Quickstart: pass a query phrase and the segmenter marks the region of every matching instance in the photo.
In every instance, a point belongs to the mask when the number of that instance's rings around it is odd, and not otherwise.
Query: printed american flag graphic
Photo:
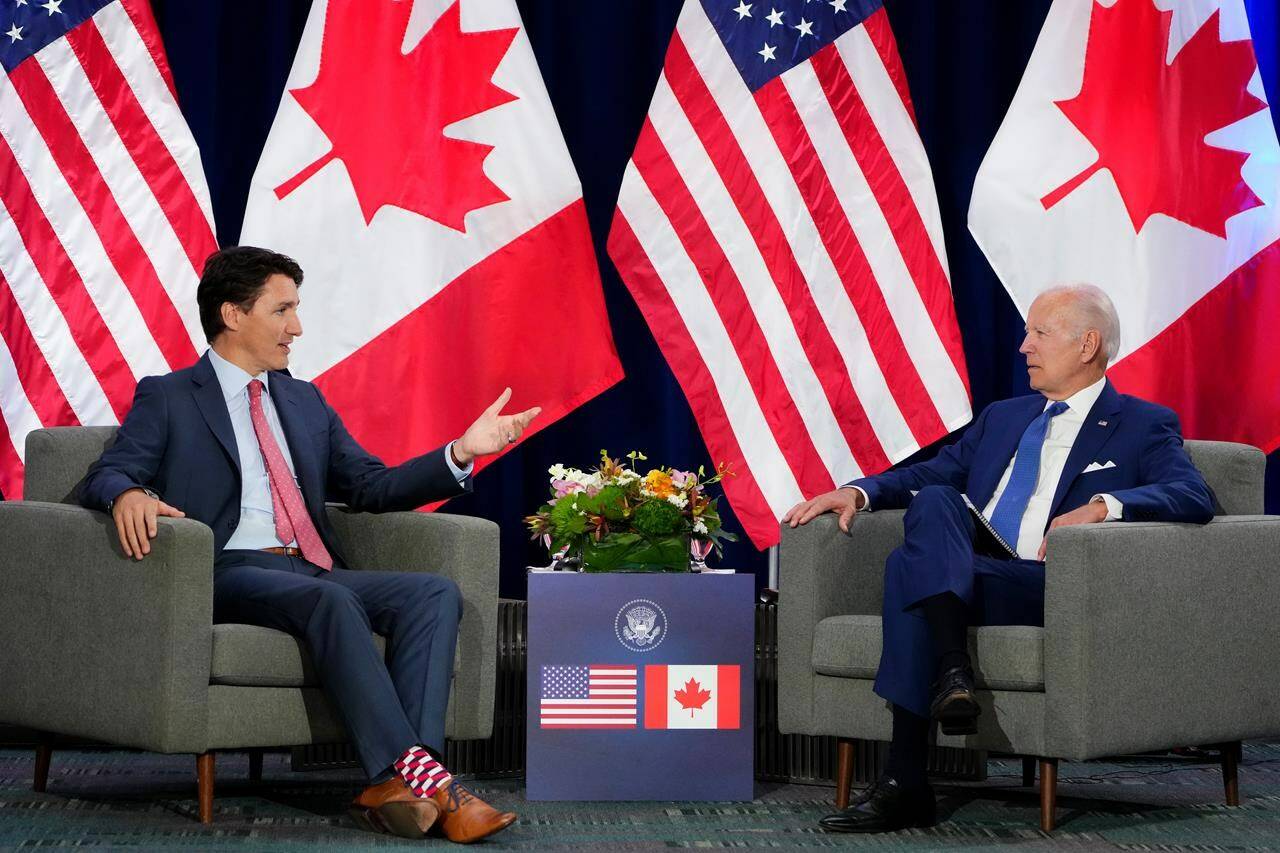
[[[7,499],[21,498],[24,442],[30,430],[48,426],[118,423],[129,408],[138,378],[191,365],[204,345],[194,296],[203,261],[216,247],[209,194],[195,142],[180,111],[155,22],[146,0],[8,0],[0,4],[0,285],[0,490]]]
[[[744,528],[758,548],[778,542],[778,520],[792,505],[861,476],[877,473],[971,420],[971,405],[932,175],[916,126],[903,69],[881,0],[685,0],[644,125],[624,177],[608,245],[610,253],[687,396],[713,461],[727,462],[737,475],[724,481],[726,494]]]
[[[543,666],[541,672],[540,724],[541,728],[578,729],[616,729],[637,727],[637,666],[607,665],[570,665],[566,666]]]

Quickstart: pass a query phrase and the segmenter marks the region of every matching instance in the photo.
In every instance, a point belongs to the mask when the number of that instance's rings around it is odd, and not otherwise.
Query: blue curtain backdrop
[[[502,526],[502,595],[524,597],[524,565],[546,558],[528,543],[520,519],[546,496],[546,468],[557,461],[584,467],[593,464],[600,447],[619,453],[641,448],[653,461],[682,466],[712,465],[683,395],[603,249],[623,171],[642,122],[682,0],[518,0],[521,12],[583,186],[597,249],[611,323],[627,377],[622,383],[535,437],[479,477],[475,494],[450,503],[448,510],[491,518]],[[975,411],[993,401],[1029,391],[1019,347],[1022,320],[965,227],[972,179],[1015,91],[1051,0],[972,0],[962,3],[927,0],[887,0],[886,6],[901,52],[939,196],[956,302],[970,373]],[[220,244],[237,242],[248,185],[277,107],[311,0],[153,1],[184,110],[199,144],[212,195]],[[1245,0],[1270,104],[1280,99],[1277,71],[1280,25],[1276,0]],[[722,563],[764,578],[767,561],[748,544],[731,545]],[[1268,477],[1268,511],[1280,513],[1280,454],[1273,454]],[[312,300],[304,311],[324,310]],[[394,393],[394,389],[370,389],[370,393]]]

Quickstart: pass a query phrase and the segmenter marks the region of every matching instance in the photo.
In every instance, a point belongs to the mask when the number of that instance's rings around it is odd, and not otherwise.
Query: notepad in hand
[[[975,521],[975,533],[974,544],[975,552],[979,554],[1006,559],[1015,559],[1019,557],[1017,552],[995,529],[985,516],[971,501],[967,495],[962,495],[965,504]]]

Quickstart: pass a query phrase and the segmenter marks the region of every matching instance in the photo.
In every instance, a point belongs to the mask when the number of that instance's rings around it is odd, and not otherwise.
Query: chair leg
[[[1043,832],[1052,832],[1055,827],[1056,794],[1058,759],[1054,758],[1039,758],[1040,791],[1040,827]]]
[[[1221,744],[1221,763],[1227,806],[1239,806],[1239,801],[1238,767],[1241,756],[1242,746],[1240,740]]]
[[[257,782],[261,781],[262,776],[264,749],[254,749],[249,751],[249,777],[251,781]]]
[[[1034,786],[1036,778],[1036,759],[1032,757],[1023,757],[1022,762],[1022,784],[1025,788]]]
[[[855,748],[853,740],[841,738],[838,742],[838,746],[836,807],[841,810],[849,805],[853,773]]]
[[[213,811],[215,764],[215,756],[213,752],[207,752],[196,755],[197,773],[199,821],[207,825],[212,823]]]
[[[36,747],[36,754],[34,770],[33,791],[42,793],[46,791],[52,753],[52,737],[41,732]]]

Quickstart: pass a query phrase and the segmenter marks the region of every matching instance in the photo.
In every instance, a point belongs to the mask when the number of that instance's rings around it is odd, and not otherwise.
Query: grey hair
[[[1090,330],[1099,331],[1100,347],[1104,360],[1110,365],[1120,350],[1121,330],[1118,314],[1112,301],[1103,290],[1092,284],[1078,283],[1053,286],[1042,292],[1039,296],[1066,296],[1070,298],[1074,323],[1074,333],[1078,338]]]

